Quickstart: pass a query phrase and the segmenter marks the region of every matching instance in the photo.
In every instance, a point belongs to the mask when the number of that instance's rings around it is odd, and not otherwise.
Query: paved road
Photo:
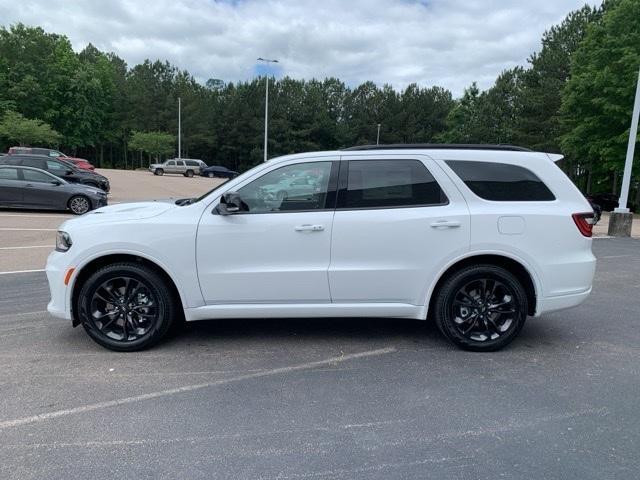
[[[517,342],[504,351],[491,354],[473,354],[452,349],[426,322],[395,320],[240,320],[191,324],[184,334],[151,351],[133,354],[113,354],[92,343],[81,330],[43,314],[47,296],[43,273],[0,276],[0,479],[213,479],[217,478],[310,479],[468,478],[635,479],[640,469],[640,416],[637,411],[640,388],[640,240],[602,239],[594,242],[599,262],[594,294],[582,307],[530,321]]]

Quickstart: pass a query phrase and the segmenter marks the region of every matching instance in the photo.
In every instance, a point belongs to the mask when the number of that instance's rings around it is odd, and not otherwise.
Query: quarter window
[[[471,191],[481,198],[494,201],[550,201],[555,200],[554,195],[542,181],[534,173],[527,169],[516,165],[488,162],[450,160],[445,162],[455,172]]]
[[[447,199],[437,182],[421,161],[415,160],[350,160],[348,164],[348,175],[346,191],[341,193],[340,208],[370,208],[403,207],[447,204]]]
[[[269,172],[238,190],[238,194],[247,205],[249,213],[266,213],[286,211],[299,211],[324,209],[327,198],[332,162],[313,162],[285,166]]]

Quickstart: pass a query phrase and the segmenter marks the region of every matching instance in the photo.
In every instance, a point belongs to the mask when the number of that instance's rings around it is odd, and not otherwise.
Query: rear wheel
[[[70,198],[68,202],[68,207],[71,212],[76,215],[81,215],[86,213],[91,210],[91,204],[90,199],[83,195],[77,195]]]
[[[161,176],[164,174],[164,170],[160,168],[159,168],[154,171],[155,176],[156,175]]]
[[[214,176],[216,175],[212,172],[208,172],[207,175],[207,177],[212,178],[216,177]]]
[[[194,176],[194,174],[193,170],[188,170],[185,172],[185,176],[190,178]]]
[[[133,263],[118,263],[101,268],[90,276],[82,286],[77,303],[77,311],[84,329],[95,342],[109,349],[117,351],[135,351],[148,348],[156,344],[166,335],[178,313],[178,304],[166,280],[151,268]]]
[[[503,268],[492,265],[478,265],[464,268],[452,274],[442,285],[436,295],[434,306],[435,320],[439,329],[451,342],[464,349],[476,351],[492,351],[500,349],[513,341],[524,325],[528,310],[527,297],[524,288],[516,277]]]

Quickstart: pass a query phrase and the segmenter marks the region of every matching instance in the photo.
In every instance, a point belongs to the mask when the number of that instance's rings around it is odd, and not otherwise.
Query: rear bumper
[[[548,297],[543,297],[540,301],[538,311],[536,312],[536,316],[546,313],[571,308],[579,305],[585,301],[591,293],[592,289],[590,286],[586,291],[571,294]]]

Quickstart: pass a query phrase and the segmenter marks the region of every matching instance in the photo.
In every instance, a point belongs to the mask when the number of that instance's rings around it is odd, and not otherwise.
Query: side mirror
[[[57,180],[51,180],[53,181],[49,182],[55,186],[59,186],[63,183]]]
[[[248,205],[243,201],[238,193],[234,192],[229,192],[222,195],[220,203],[215,207],[215,212],[221,215],[231,215],[243,211],[248,211]]]
[[[73,170],[69,169],[67,169],[65,174],[67,175],[71,175],[73,174]]]

